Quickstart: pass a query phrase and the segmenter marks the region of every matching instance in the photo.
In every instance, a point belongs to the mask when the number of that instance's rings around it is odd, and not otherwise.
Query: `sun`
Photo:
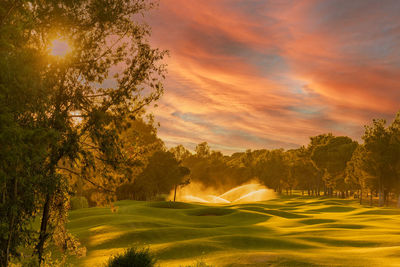
[[[54,56],[64,57],[65,56],[71,51],[71,47],[69,46],[68,42],[62,39],[56,39],[51,42],[51,50],[50,54]]]

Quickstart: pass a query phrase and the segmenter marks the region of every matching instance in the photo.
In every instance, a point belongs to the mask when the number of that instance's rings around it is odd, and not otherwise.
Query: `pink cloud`
[[[307,143],[309,136],[327,132],[345,134],[358,139],[362,132],[362,126],[374,117],[390,117],[399,109],[400,97],[400,34],[400,22],[396,14],[400,13],[400,4],[395,1],[388,1],[381,5],[374,1],[345,1],[339,0],[326,2],[316,1],[278,1],[271,3],[260,1],[241,1],[165,0],[160,2],[160,8],[152,12],[148,21],[153,28],[152,42],[159,47],[170,50],[172,56],[168,59],[169,73],[165,86],[166,91],[155,114],[162,126],[159,131],[161,137],[170,145],[179,143],[194,144],[205,140],[217,147],[233,148],[228,150],[255,148],[291,147]]]

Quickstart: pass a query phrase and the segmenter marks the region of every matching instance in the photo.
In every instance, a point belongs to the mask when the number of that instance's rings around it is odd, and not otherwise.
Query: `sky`
[[[325,1],[305,0],[280,0],[274,1],[252,0],[160,0],[160,6],[148,14],[147,21],[152,28],[151,42],[157,47],[169,50],[167,78],[164,83],[165,92],[154,112],[156,120],[160,122],[159,135],[169,147],[181,144],[192,150],[200,142],[208,142],[211,148],[228,154],[249,149],[295,148],[308,143],[310,136],[331,132],[336,135],[346,135],[360,141],[366,125],[374,118],[384,118],[390,121],[400,108],[400,0],[329,0]]]

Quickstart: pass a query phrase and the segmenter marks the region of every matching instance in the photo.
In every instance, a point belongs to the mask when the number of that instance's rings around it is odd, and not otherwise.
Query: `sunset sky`
[[[307,144],[310,136],[330,132],[336,135],[347,135],[359,141],[363,131],[363,125],[370,122],[373,117],[391,119],[400,108],[400,1],[354,0],[307,1],[289,0],[271,1],[249,0],[161,0],[159,8],[152,11],[147,20],[152,27],[152,41],[155,46],[171,51],[168,61],[168,77],[165,83],[165,93],[154,113],[161,124],[159,135],[169,147],[180,143],[192,150],[197,143],[205,141],[214,149],[229,153],[246,149],[273,148],[292,148]]]

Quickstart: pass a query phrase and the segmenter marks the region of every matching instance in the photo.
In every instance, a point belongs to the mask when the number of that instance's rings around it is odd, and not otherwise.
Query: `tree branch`
[[[72,174],[76,175],[81,178],[82,178],[93,185],[107,192],[111,193],[115,193],[115,191],[108,189],[92,181],[86,177],[82,175],[82,174],[70,169],[63,167],[57,166],[57,169],[64,170],[70,172]]]

